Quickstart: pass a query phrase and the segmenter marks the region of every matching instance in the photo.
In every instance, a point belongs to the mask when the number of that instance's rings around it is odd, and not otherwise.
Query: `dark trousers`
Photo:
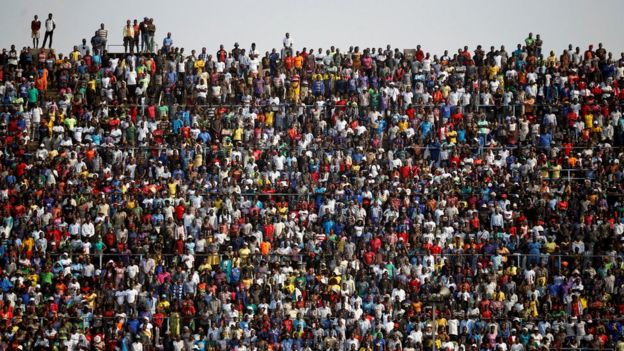
[[[46,31],[44,36],[44,40],[41,48],[45,48],[46,42],[49,37],[49,48],[51,48],[52,44],[53,35],[53,31]]]

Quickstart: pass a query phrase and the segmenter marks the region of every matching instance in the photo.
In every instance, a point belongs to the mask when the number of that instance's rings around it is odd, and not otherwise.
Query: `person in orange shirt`
[[[263,256],[268,256],[271,248],[271,243],[267,241],[263,241],[260,245],[260,251]]]
[[[303,67],[303,65],[304,59],[300,52],[297,52],[297,54],[294,59],[294,68],[300,71]]]
[[[37,80],[36,81],[36,86],[44,95],[48,88],[48,79],[49,73],[47,69],[43,68],[38,76]]]

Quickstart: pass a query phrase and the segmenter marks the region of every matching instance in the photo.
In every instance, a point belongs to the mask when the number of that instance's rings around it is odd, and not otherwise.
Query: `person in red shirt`
[[[472,232],[477,231],[480,227],[480,223],[478,215],[478,213],[474,211],[473,216],[470,220],[470,227]]]
[[[181,200],[175,208],[175,212],[176,218],[178,221],[182,221],[184,217],[184,215],[186,211],[185,207],[182,201]]]
[[[370,250],[366,252],[365,252],[363,256],[364,262],[368,265],[372,265],[374,261],[375,255],[376,254],[372,251]]]
[[[442,249],[439,244],[439,240],[437,239],[435,239],[434,243],[430,248],[429,250],[432,255],[439,255],[442,253]]]
[[[417,45],[415,56],[416,60],[420,62],[421,62],[424,60],[425,56],[425,54],[421,47],[421,45]]]
[[[33,46],[34,48],[38,48],[39,46],[40,32],[41,25],[41,21],[39,20],[37,15],[35,15],[33,20],[31,22],[31,35],[33,42]]]
[[[284,59],[284,64],[285,68],[289,71],[293,68],[294,64],[294,58],[292,55],[292,53],[289,53]]]
[[[378,236],[371,241],[370,245],[373,252],[377,252],[381,247],[382,243],[381,238],[382,237]]]

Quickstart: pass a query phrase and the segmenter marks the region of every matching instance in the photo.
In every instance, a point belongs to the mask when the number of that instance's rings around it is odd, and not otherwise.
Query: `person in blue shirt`
[[[164,53],[168,53],[170,50],[173,44],[173,41],[171,37],[171,33],[169,32],[168,32],[166,37],[163,40],[163,51]]]
[[[547,151],[549,151],[553,140],[552,134],[548,131],[547,131],[543,133],[542,133],[539,138],[539,143],[540,147],[541,147]]]
[[[127,324],[130,331],[133,335],[136,335],[138,333],[140,322],[136,316],[133,316],[128,322]]]
[[[426,120],[422,122],[421,122],[420,126],[422,139],[423,138],[426,138],[429,134],[432,128],[432,123],[427,120]]]
[[[541,248],[542,246],[541,242],[538,242],[535,237],[534,237],[530,243],[528,245],[529,255],[529,264],[532,265],[536,265],[539,261]]]
[[[439,165],[440,159],[440,145],[439,141],[435,140],[432,140],[427,146],[429,150],[430,154],[430,158],[432,162],[433,162],[437,165]]]
[[[330,216],[323,222],[323,226],[324,232],[327,236],[335,226],[335,223]]]
[[[212,138],[209,132],[205,130],[199,133],[198,138],[200,141],[207,144],[211,142],[212,140]]]
[[[269,56],[269,64],[270,68],[271,76],[274,76],[277,70],[279,58],[280,58],[278,53],[276,51],[274,48]]]
[[[383,335],[380,331],[377,335],[377,338],[374,340],[373,345],[373,351],[385,351],[386,347],[386,342],[384,338],[383,339]]]
[[[172,124],[173,133],[176,135],[179,135],[180,131],[180,130],[183,126],[183,122],[178,115],[173,121]]]
[[[0,287],[2,290],[2,291],[6,293],[7,292],[13,287],[13,283],[5,276],[0,282]]]

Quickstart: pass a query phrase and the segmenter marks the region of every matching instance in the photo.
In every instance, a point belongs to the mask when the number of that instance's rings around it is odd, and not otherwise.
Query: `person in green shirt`
[[[31,86],[28,91],[28,101],[31,108],[36,106],[38,101],[39,94],[40,94],[38,89],[32,85]]]
[[[65,125],[70,131],[74,129],[76,125],[77,121],[74,117],[70,115],[64,119],[64,123]]]
[[[47,285],[52,285],[53,274],[50,268],[51,267],[47,267],[44,272],[40,273],[40,278],[41,284],[42,286]]]
[[[129,125],[126,129],[126,138],[128,142],[131,146],[135,146],[136,144],[136,128],[133,122],[130,121]]]
[[[168,106],[163,104],[164,105],[162,105],[158,107],[159,117],[163,118],[164,117],[168,117],[169,112],[169,108]]]
[[[533,33],[529,33],[528,37],[525,40],[525,45],[528,47],[526,48],[532,49],[535,43],[535,39],[533,37]]]

